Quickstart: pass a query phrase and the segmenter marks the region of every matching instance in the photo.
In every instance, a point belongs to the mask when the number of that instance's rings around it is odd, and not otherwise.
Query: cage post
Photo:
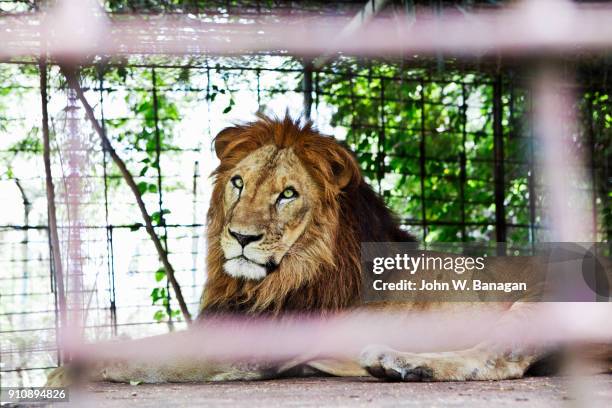
[[[536,236],[535,228],[536,224],[536,193],[535,162],[535,149],[534,142],[535,138],[533,124],[530,120],[529,126],[528,145],[529,150],[527,159],[528,167],[528,177],[527,177],[529,196],[529,223],[530,241],[532,245],[532,252],[535,248]],[[526,100],[526,104],[528,109],[528,114],[533,115],[533,98],[532,94],[529,94]]]
[[[382,186],[382,182],[385,176],[386,171],[385,160],[386,130],[385,105],[385,80],[384,76],[380,75],[380,91],[379,95],[380,101],[380,107],[379,111],[380,117],[380,133],[378,139],[377,166],[377,175],[379,191],[380,196],[384,196],[384,192]]]
[[[594,93],[591,87],[589,87],[586,99],[587,107],[588,126],[587,130],[588,134],[589,156],[590,175],[592,183],[592,198],[591,202],[592,208],[593,237],[592,238],[593,242],[596,242],[598,237],[597,190],[597,177],[595,157],[595,146],[596,142],[595,137],[595,132],[593,120],[594,111],[593,108],[593,101]]]
[[[117,319],[116,296],[115,280],[114,261],[113,234],[113,227],[109,224],[108,177],[108,153],[105,145],[101,142],[103,167],[104,199],[104,204],[106,231],[107,263],[107,272],[109,284],[109,292],[111,329],[113,336],[117,336]],[[104,112],[104,73],[102,67],[98,67],[99,100],[100,108],[100,120],[102,129],[106,133],[106,123]]]
[[[357,128],[356,115],[355,116],[356,108],[355,82],[355,75],[353,71],[353,66],[349,64],[348,70],[349,90],[350,94],[351,116],[351,125],[350,123],[351,132],[347,136],[347,142],[350,146],[351,140],[351,134],[353,138],[352,142],[353,146],[351,147],[355,148],[357,144],[356,131]]]
[[[467,239],[466,229],[465,190],[467,176],[466,163],[466,148],[467,114],[467,96],[465,83],[461,83],[462,106],[460,107],[461,111],[462,124],[461,135],[462,139],[461,146],[461,150],[459,154],[460,174],[459,186],[460,196],[461,235],[461,241],[465,242]]]
[[[151,68],[152,80],[152,88],[153,108],[155,140],[155,161],[157,173],[158,204],[159,218],[159,223],[162,227],[163,233],[161,240],[165,252],[169,257],[168,246],[168,234],[164,214],[163,204],[161,162],[161,133],[159,125],[159,103],[157,91],[157,77],[155,68]],[[166,293],[167,299],[166,312],[168,316],[168,321],[167,323],[170,331],[174,331],[174,324],[172,316],[170,285],[169,279],[166,279]]]
[[[499,243],[506,242],[506,225],[505,202],[505,179],[503,127],[502,80],[501,75],[497,74],[494,79],[493,84],[493,125],[494,147],[494,174],[495,196],[495,211],[496,241]],[[505,255],[505,250],[504,246],[497,245],[498,255]]]
[[[199,239],[198,230],[196,226],[198,223],[197,211],[198,197],[198,180],[200,176],[199,167],[199,161],[195,159],[192,180],[192,224],[193,222],[192,233],[192,296],[197,299],[197,287],[196,289],[197,279],[196,279],[199,255],[198,253]]]
[[[258,67],[256,70],[256,84],[257,100],[258,112],[262,111],[261,102],[261,71]],[[210,82],[209,73],[209,71],[207,71],[207,94],[208,96]]]
[[[303,62],[303,81],[302,85],[303,91],[303,103],[304,117],[307,121],[311,119],[311,112],[313,101],[312,95],[313,89],[313,64],[312,60],[306,59]]]
[[[425,242],[428,234],[428,225],[426,215],[426,202],[425,185],[426,169],[425,156],[426,152],[425,133],[425,82],[421,77],[420,82],[420,87],[421,123],[419,149],[420,186],[421,196],[421,222],[423,230],[422,234],[423,236],[423,242]]]

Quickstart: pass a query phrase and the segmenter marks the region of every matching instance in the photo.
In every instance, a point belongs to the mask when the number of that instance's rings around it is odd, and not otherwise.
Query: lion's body
[[[322,315],[363,307],[362,299],[361,242],[391,242],[414,241],[413,237],[402,230],[392,214],[364,180],[350,151],[331,138],[320,135],[308,125],[302,127],[287,118],[281,121],[263,118],[253,123],[224,130],[215,139],[215,148],[221,163],[214,173],[214,185],[208,217],[207,282],[202,295],[200,319],[220,314],[281,316],[286,311]],[[353,361],[318,360],[310,357],[271,366],[263,364],[259,367],[189,361],[162,367],[138,368],[125,365],[106,367],[100,377],[108,380],[175,381],[253,379],[273,377],[305,366],[334,375],[363,375],[367,372],[378,377],[408,380],[434,380],[499,379],[520,377],[539,356],[538,352],[522,350],[502,350],[490,344],[476,344],[468,350],[443,353],[416,354],[399,352],[378,346],[365,350],[360,359]],[[455,310],[475,306],[461,303],[425,303],[415,299],[414,303],[392,304],[406,312],[442,307]],[[518,260],[510,262],[495,262],[498,276],[527,274],[530,264]],[[527,303],[487,303],[485,307],[506,310],[510,316],[517,316],[530,307]]]

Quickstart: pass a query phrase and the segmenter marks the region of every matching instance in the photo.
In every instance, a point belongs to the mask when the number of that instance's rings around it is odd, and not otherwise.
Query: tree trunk
[[[52,175],[50,157],[50,147],[49,122],[47,105],[48,101],[47,90],[47,66],[45,62],[41,60],[39,64],[40,78],[40,86],[42,118],[43,154],[46,182],[46,187],[48,218],[48,231],[51,248],[54,275],[60,314],[60,341],[63,341],[62,334],[66,327],[67,319],[66,302],[63,270],[57,225],[55,198],[55,193]]]

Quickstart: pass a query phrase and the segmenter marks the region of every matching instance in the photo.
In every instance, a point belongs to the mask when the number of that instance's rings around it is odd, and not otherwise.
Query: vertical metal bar
[[[256,88],[257,95],[257,99],[258,111],[261,111],[261,92],[260,79],[261,71],[259,68],[256,70],[257,86],[257,90]],[[207,72],[207,98],[208,100],[208,95],[210,88],[210,73],[208,69]]]
[[[590,174],[592,190],[592,222],[593,226],[592,237],[593,242],[598,242],[598,223],[597,200],[597,178],[595,154],[595,143],[596,145],[595,131],[593,119],[594,112],[593,105],[593,101],[594,93],[592,88],[588,89],[589,94],[586,98],[587,106],[588,126],[590,165]]]
[[[318,112],[319,104],[320,89],[319,88],[319,71],[315,71],[314,74],[314,98],[315,96],[314,103],[314,108],[316,112]]]
[[[536,188],[535,184],[536,180],[535,175],[535,153],[533,123],[529,122],[529,135],[522,135],[522,137],[526,137],[528,141],[528,176],[529,208],[529,219],[530,241],[532,245],[532,250],[534,250],[537,239],[536,234]],[[528,111],[530,115],[532,115],[533,109],[533,97],[531,93],[528,96]]]
[[[428,234],[428,227],[426,215],[426,200],[425,189],[426,167],[425,157],[426,153],[425,128],[425,82],[421,77],[420,81],[421,89],[421,96],[420,100],[421,108],[421,122],[419,150],[420,179],[421,201],[421,220],[423,231],[423,242],[425,242]]]
[[[604,208],[610,215],[612,212],[612,201],[609,193],[608,192],[612,190],[612,149],[608,148],[606,157],[603,160],[604,169],[603,173],[604,185],[603,187],[606,194],[604,194]],[[605,218],[604,219],[605,236],[608,243],[608,255],[612,254],[612,226],[608,225]],[[609,90],[607,83],[605,89],[608,96],[608,100],[612,99],[612,94]],[[604,131],[601,124],[597,127],[601,133]],[[602,121],[604,115],[600,115],[598,120]],[[607,137],[611,137],[609,133]]]
[[[107,168],[108,164],[107,150],[105,145],[101,142],[103,157],[103,172],[104,194],[104,205],[105,213],[106,235],[107,257],[107,272],[109,284],[110,312],[111,324],[111,328],[113,336],[117,335],[116,295],[114,265],[114,254],[112,240],[112,227],[109,223],[108,178]],[[101,69],[98,70],[99,93],[100,115],[100,121],[103,131],[106,133],[104,110],[104,75]]]
[[[378,140],[377,165],[377,174],[379,194],[383,195],[382,186],[382,180],[384,179],[386,171],[385,160],[386,130],[385,105],[385,79],[381,74],[380,79],[380,91],[379,95],[380,101],[380,106],[379,110],[380,118],[380,132]]]
[[[198,196],[198,180],[200,176],[199,167],[199,162],[197,159],[194,163],[194,170],[192,182],[192,221],[193,225],[192,244],[192,296],[197,299],[197,278],[196,280],[199,254],[198,253],[199,240],[198,231],[196,226],[198,222],[197,212]]]
[[[350,136],[347,139],[347,144],[350,146],[358,153],[356,148],[357,144],[357,139],[355,134],[357,126],[356,119],[355,86],[354,82],[355,76],[351,65],[349,65],[348,77],[349,77],[350,100],[351,104],[351,132],[348,134],[353,136],[353,139],[351,143]]]
[[[465,188],[467,175],[466,174],[466,142],[467,120],[467,95],[464,82],[461,83],[462,93],[461,118],[462,118],[462,138],[461,151],[459,155],[460,173],[459,187],[460,197],[461,234],[462,243],[467,240],[466,227],[465,200]]]
[[[506,231],[505,198],[505,174],[504,157],[503,120],[502,87],[502,77],[498,73],[493,80],[493,126],[494,148],[494,173],[495,195],[495,209],[496,241],[499,243],[506,242]],[[506,249],[498,245],[498,254],[502,256]]]
[[[159,104],[157,92],[157,78],[155,68],[151,68],[152,78],[152,90],[153,102],[154,124],[156,145],[156,163],[157,177],[158,199],[159,222],[162,227],[163,231],[162,241],[166,254],[168,254],[168,236],[163,209],[162,179],[161,166],[161,133],[159,125]],[[168,278],[166,281],[166,290],[168,302],[166,309],[168,317],[168,326],[171,332],[174,330],[174,325],[172,317],[170,287]]]
[[[303,96],[303,103],[304,117],[307,121],[311,119],[311,111],[313,100],[312,96],[313,88],[313,65],[312,60],[305,59],[303,62],[303,80],[302,84]]]

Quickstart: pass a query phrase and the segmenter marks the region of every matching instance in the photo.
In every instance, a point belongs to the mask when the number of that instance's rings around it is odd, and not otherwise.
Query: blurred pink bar
[[[66,348],[77,360],[90,361],[124,359],[162,362],[166,359],[181,358],[189,359],[266,360],[283,359],[301,356],[349,358],[357,356],[366,345],[383,344],[405,352],[440,351],[459,350],[488,340],[497,346],[568,344],[587,342],[612,342],[612,327],[609,323],[612,307],[611,303],[548,303],[535,306],[532,314],[523,319],[499,324],[500,314],[486,311],[463,313],[440,313],[426,312],[415,314],[357,312],[323,319],[295,316],[278,321],[260,318],[237,319],[227,318],[210,318],[186,331],[137,340],[126,340],[94,344],[65,344]]]
[[[348,37],[339,35],[348,22],[346,18],[324,17],[300,18],[278,15],[254,21],[252,17],[241,19],[245,23],[227,22],[229,18],[198,16],[153,16],[123,15],[110,18],[86,0],[62,0],[57,9],[45,14],[26,14],[0,18],[0,58],[49,55],[57,59],[86,60],[95,55],[158,54],[182,55],[189,54],[211,54],[228,55],[255,52],[285,52],[291,54],[316,56],[336,52],[368,56],[444,53],[461,56],[479,56],[486,53],[498,53],[533,56],[556,55],[561,52],[612,50],[612,7],[608,5],[577,5],[565,0],[546,0],[524,1],[502,10],[482,12],[466,15],[455,9],[446,10],[439,16],[419,13],[416,22],[406,16],[379,16]],[[240,16],[232,16],[230,21],[236,21]]]

